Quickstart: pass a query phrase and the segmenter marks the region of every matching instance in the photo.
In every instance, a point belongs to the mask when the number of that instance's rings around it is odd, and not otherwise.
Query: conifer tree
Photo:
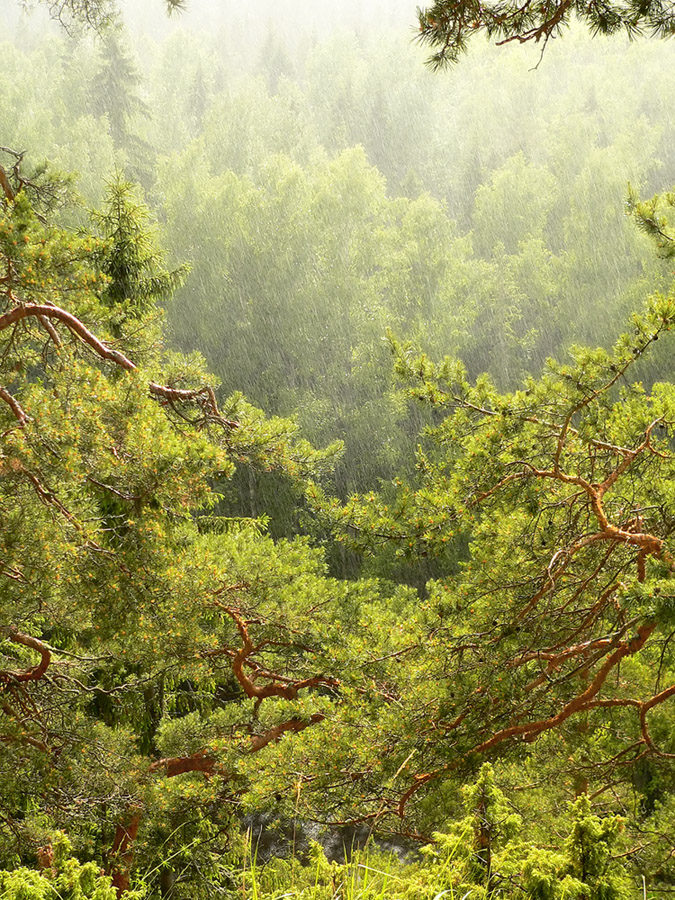
[[[111,137],[118,148],[129,148],[131,141],[138,145],[139,139],[134,135],[133,122],[138,116],[149,116],[148,107],[138,94],[138,88],[141,83],[141,78],[136,66],[122,42],[122,33],[118,29],[108,28],[102,38],[101,65],[96,76],[92,92],[92,103],[96,115],[107,115]]]
[[[419,36],[421,41],[434,50],[428,62],[434,69],[457,61],[466,48],[471,37],[482,32],[489,38],[496,38],[496,44],[533,42],[540,44],[543,52],[548,40],[559,36],[574,17],[586,25],[592,34],[609,35],[622,31],[632,38],[645,34],[665,38],[675,34],[675,15],[670,5],[654,0],[642,3],[597,3],[587,0],[557,0],[547,3],[524,2],[486,3],[475,0],[437,0],[433,4],[419,10]]]
[[[111,207],[97,218],[105,240],[42,223],[34,214],[25,190],[3,168],[5,189],[0,205],[0,320],[1,400],[0,569],[0,741],[6,749],[0,762],[0,857],[29,860],[64,827],[81,846],[88,832],[119,893],[127,889],[135,850],[172,839],[171,817],[176,818],[178,843],[227,827],[230,806],[222,802],[246,787],[248,774],[238,761],[323,722],[336,698],[338,680],[329,673],[336,660],[326,653],[326,620],[306,614],[321,595],[334,612],[352,607],[351,592],[325,580],[320,559],[304,542],[276,548],[256,523],[209,516],[215,500],[212,487],[246,462],[299,479],[329,462],[337,448],[319,454],[297,438],[292,422],[266,419],[236,395],[220,407],[198,361],[164,354],[156,331],[154,299],[172,286],[151,240],[140,225],[147,216],[123,184],[112,185]],[[211,776],[191,798],[194,780]],[[168,799],[161,783],[178,780]],[[307,622],[307,633],[300,637],[295,620]],[[124,352],[128,346],[137,348],[136,363]],[[204,804],[213,814],[193,816]]]
[[[390,544],[401,555],[446,555],[448,545],[469,555],[460,572],[432,582],[415,622],[409,624],[410,670],[400,727],[411,739],[396,746],[402,760],[414,750],[417,772],[391,806],[391,813],[408,814],[415,798],[484,756],[521,755],[553,731],[562,733],[563,768],[576,758],[574,722],[584,718],[586,774],[600,784],[648,758],[657,763],[669,759],[675,751],[668,723],[675,665],[668,639],[672,626],[673,562],[670,436],[675,423],[673,384],[655,384],[649,393],[629,376],[646,352],[675,326],[675,294],[666,296],[654,296],[611,350],[575,348],[569,365],[550,361],[544,374],[510,395],[497,392],[487,376],[470,383],[461,364],[449,359],[438,365],[394,341],[398,373],[410,384],[408,396],[429,405],[437,419],[418,455],[419,484],[398,482],[389,494],[356,496],[345,506],[312,493],[318,508],[350,545],[374,552]],[[632,681],[616,680],[621,664],[633,673]],[[659,678],[648,677],[658,659]],[[419,683],[415,684],[417,644]]]
[[[98,268],[107,281],[101,299],[108,307],[124,307],[124,315],[139,319],[155,309],[160,302],[168,300],[182,283],[188,271],[185,265],[170,272],[162,267],[162,255],[157,248],[147,208],[138,195],[138,189],[119,172],[110,181],[104,210],[94,215],[94,223],[104,242],[99,253]]]
[[[142,121],[150,117],[150,110],[139,91],[142,79],[129,50],[125,45],[123,29],[118,24],[104,29],[101,38],[100,65],[90,89],[90,102],[93,113],[97,116],[105,116],[113,143],[118,152],[118,158],[122,167],[129,177],[147,187],[152,183],[151,145],[140,135]]]

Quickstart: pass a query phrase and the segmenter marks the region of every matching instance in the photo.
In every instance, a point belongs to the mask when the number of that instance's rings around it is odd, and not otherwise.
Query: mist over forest
[[[187,4],[97,0],[0,0],[0,897],[9,900],[200,900],[220,896],[245,900],[516,900],[654,900],[675,889],[675,587],[675,372],[671,331],[675,324],[675,70],[669,13],[663,4],[505,3],[441,0],[418,12],[410,1],[188,0]]]

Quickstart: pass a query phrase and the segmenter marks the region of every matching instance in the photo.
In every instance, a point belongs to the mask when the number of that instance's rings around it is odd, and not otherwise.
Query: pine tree
[[[622,31],[632,38],[644,34],[665,38],[675,34],[675,14],[670,6],[654,0],[639,4],[604,3],[599,5],[591,0],[557,0],[551,3],[537,4],[530,2],[485,3],[480,0],[436,0],[433,5],[419,9],[419,40],[435,50],[428,63],[435,69],[456,61],[467,48],[470,37],[482,32],[489,38],[496,38],[498,46],[515,41],[522,43],[532,42],[540,44],[543,52],[549,39],[559,36],[575,17],[585,24],[592,34],[610,35]]]
[[[28,859],[65,827],[79,845],[92,840],[119,892],[127,888],[139,833],[141,849],[174,840],[180,845],[227,832],[232,804],[249,780],[240,758],[269,751],[279,741],[322,723],[337,697],[334,654],[326,654],[326,620],[307,613],[320,597],[347,621],[351,593],[325,580],[320,557],[303,542],[276,547],[257,523],[210,516],[215,500],[212,486],[246,463],[301,479],[328,462],[337,448],[319,454],[298,438],[293,422],[267,419],[236,395],[220,407],[198,361],[164,353],[154,323],[156,298],[166,296],[174,283],[142,225],[148,217],[125,181],[111,185],[110,207],[96,219],[104,239],[40,222],[25,191],[5,174],[8,186],[0,207],[0,333],[0,510],[0,626],[0,810],[0,859]],[[133,337],[120,331],[120,306]],[[134,362],[123,350],[143,346]],[[308,631],[300,638],[295,621],[306,622]],[[210,848],[199,862],[212,865]]]
[[[675,659],[669,650],[660,659],[664,679],[653,686],[648,675],[672,626],[674,556],[671,539],[673,458],[668,449],[675,422],[675,389],[672,384],[655,384],[649,393],[629,376],[645,353],[675,326],[675,293],[652,297],[611,351],[574,348],[572,364],[549,363],[544,374],[510,395],[499,393],[485,375],[471,385],[461,364],[448,358],[439,366],[394,341],[397,371],[409,385],[409,396],[430,406],[437,422],[418,454],[419,484],[401,483],[385,496],[354,496],[345,507],[314,492],[315,505],[349,545],[376,552],[378,547],[393,546],[398,554],[447,557],[449,546],[466,558],[458,575],[450,571],[431,585],[414,630],[427,628],[427,638],[416,638],[430,650],[417,659],[411,651],[406,716],[402,715],[398,754],[419,753],[424,765],[392,810],[404,815],[415,797],[487,756],[521,752],[553,732],[562,732],[560,765],[574,772],[576,733],[568,727],[581,718],[585,721],[585,776],[601,781],[615,771],[618,758],[625,778],[632,761],[666,758],[674,749],[666,702],[675,695]],[[630,664],[632,681],[615,680],[620,666]],[[552,761],[556,744],[547,742]],[[437,685],[432,701],[429,684]]]

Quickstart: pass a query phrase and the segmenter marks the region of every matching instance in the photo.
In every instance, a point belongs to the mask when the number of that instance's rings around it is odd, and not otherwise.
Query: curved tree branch
[[[160,772],[167,777],[174,777],[178,775],[190,772],[200,772],[206,775],[212,775],[215,771],[216,760],[212,757],[202,752],[198,752],[190,756],[184,757],[174,757],[164,758],[153,762],[149,768],[150,773],[155,773]]]
[[[7,200],[12,201],[15,199],[15,193],[12,187],[4,167],[0,164],[0,186]]]
[[[251,736],[251,752],[257,752],[271,743],[279,741],[284,734],[289,732],[298,733],[311,726],[325,720],[326,716],[318,713],[312,715],[306,719],[297,718],[297,717],[272,727],[262,734]]]
[[[94,335],[78,318],[60,307],[46,305],[31,304],[16,307],[0,316],[0,332],[24,319],[37,318],[44,326],[44,321],[56,320],[61,322],[97,354],[100,358],[114,363],[129,372],[137,371],[137,366],[127,357],[119,351],[111,349]],[[239,423],[222,417],[218,409],[214,391],[208,386],[196,390],[179,389],[150,382],[148,387],[151,394],[169,402],[197,401],[203,404],[213,419],[230,428],[237,428]],[[7,397],[0,395],[8,403]]]
[[[40,680],[48,669],[51,659],[51,653],[48,647],[38,639],[20,632],[12,627],[2,629],[7,638],[15,643],[22,645],[39,653],[41,657],[39,664],[23,672],[0,672],[0,679],[4,681],[25,682]]]
[[[216,600],[215,604],[230,616],[235,623],[242,639],[243,646],[234,654],[232,664],[233,673],[247,697],[261,701],[267,698],[275,696],[290,700],[295,700],[300,690],[307,688],[320,686],[339,687],[339,681],[320,675],[304,679],[289,682],[274,680],[262,687],[257,686],[244,670],[244,666],[250,656],[257,649],[252,642],[248,629],[248,624],[237,610]]]
[[[130,871],[133,855],[133,847],[142,820],[141,809],[136,807],[131,814],[126,824],[118,824],[109,856],[110,860],[109,871],[112,876],[112,882],[120,898],[130,888]],[[204,751],[200,751],[189,756],[163,758],[152,763],[148,770],[151,774],[160,773],[167,777],[173,777],[183,774],[197,772],[209,777],[217,772],[216,759]],[[294,718],[272,727],[262,734],[251,736],[250,753],[258,752],[271,743],[280,740],[285,733],[297,733],[325,719],[324,714],[315,714],[306,719]]]
[[[424,785],[453,770],[470,755],[485,752],[511,738],[520,737],[529,742],[535,741],[541,734],[555,728],[576,713],[585,711],[599,705],[594,699],[601,689],[610,673],[622,659],[639,651],[644,645],[657,626],[655,622],[646,622],[638,628],[636,635],[629,640],[621,642],[599,670],[595,677],[585,690],[570,701],[555,715],[543,720],[519,724],[502,729],[455,760],[439,769],[415,776],[415,781],[402,796],[398,803],[397,812],[400,817],[404,817],[406,804]],[[675,687],[667,690],[675,693]]]
[[[4,387],[0,386],[0,399],[4,401],[10,408],[20,426],[24,427],[30,419],[14,396],[5,389]]]

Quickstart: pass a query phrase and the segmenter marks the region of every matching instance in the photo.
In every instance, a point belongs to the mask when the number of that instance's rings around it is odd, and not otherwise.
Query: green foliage
[[[190,268],[184,265],[170,272],[161,266],[162,256],[156,245],[147,208],[137,195],[137,189],[118,172],[109,185],[104,210],[94,215],[94,223],[103,243],[98,254],[97,264],[107,283],[101,298],[103,303],[111,307],[122,307],[121,317],[139,318],[154,310],[159,302],[169,299],[182,284]]]
[[[457,898],[473,896],[481,898],[526,896],[535,900],[553,900],[570,897],[592,900],[628,898],[634,894],[634,885],[621,862],[611,859],[623,823],[619,818],[595,816],[585,795],[569,804],[571,834],[564,840],[550,832],[546,848],[531,840],[518,816],[513,814],[502,792],[496,787],[490,765],[484,765],[475,781],[463,790],[467,815],[434,834],[434,841],[405,861],[370,844],[365,850],[354,852],[346,863],[328,862],[320,845],[310,842],[306,860],[277,858],[261,864],[249,833],[243,855],[243,870],[239,877],[241,895],[257,900],[286,896],[303,900],[327,900],[338,892],[349,900],[382,900],[393,898],[432,900],[442,896]],[[490,851],[489,866],[485,866],[488,847]]]
[[[646,351],[673,328],[675,297],[654,295],[611,351],[575,348],[568,365],[550,360],[544,374],[513,394],[501,394],[487,376],[471,383],[462,364],[449,358],[439,364],[393,340],[397,371],[410,398],[433,409],[435,421],[419,450],[416,477],[397,483],[392,491],[353,496],[345,505],[312,490],[311,499],[322,516],[350,546],[373,555],[390,546],[405,556],[437,557],[441,572],[408,625],[427,652],[405,657],[410,677],[396,723],[380,720],[396,734],[395,756],[399,766],[411,754],[423,754],[425,773],[410,781],[398,808],[424,822],[434,806],[416,798],[433,783],[470,769],[479,753],[510,753],[524,761],[527,745],[543,739],[549,730],[561,730],[558,745],[546,743],[546,766],[569,772],[582,761],[595,778],[613,769],[613,756],[641,746],[659,754],[670,752],[671,741],[664,731],[665,702],[671,693],[652,686],[648,673],[658,658],[667,682],[673,663],[669,645],[672,559],[670,555],[672,384],[654,384],[650,395],[627,375]],[[627,681],[607,677],[624,657]],[[448,558],[449,546],[466,558],[458,569]],[[650,735],[650,728],[666,742],[662,750]],[[647,640],[653,632],[665,655]],[[652,725],[640,717],[653,709]],[[609,721],[604,709],[616,709]]]
[[[46,864],[40,872],[27,868],[18,868],[11,871],[0,871],[0,889],[3,897],[7,900],[73,900],[116,900],[117,893],[111,884],[111,879],[103,873],[95,863],[90,862],[82,864],[72,857],[72,846],[64,834],[60,833],[55,835],[52,843],[43,849]],[[141,900],[145,895],[142,890],[130,892],[126,895],[129,900]]]
[[[326,580],[320,555],[301,541],[276,545],[254,525],[220,535],[199,528],[199,514],[210,515],[219,500],[212,487],[244,465],[278,472],[298,483],[329,465],[338,448],[315,452],[289,420],[267,419],[238,395],[206,413],[189,391],[206,378],[199,360],[163,354],[155,322],[158,285],[169,288],[160,258],[142,225],[148,214],[135,204],[129,209],[126,185],[120,186],[120,203],[100,218],[104,232],[116,210],[125,218],[126,231],[102,240],[39,222],[24,192],[1,205],[0,248],[11,275],[3,284],[3,314],[42,303],[50,329],[37,317],[27,319],[20,329],[3,328],[3,371],[12,392],[4,390],[0,542],[4,580],[0,604],[3,623],[0,737],[6,749],[0,769],[3,814],[13,825],[0,840],[2,859],[12,859],[12,835],[18,835],[20,857],[31,854],[30,822],[40,817],[52,827],[67,827],[79,849],[103,857],[132,809],[143,808],[144,822],[136,859],[141,866],[162,847],[193,876],[195,864],[205,878],[215,851],[195,851],[226,832],[231,813],[222,801],[245,786],[253,771],[238,759],[284,735],[288,720],[293,730],[320,722],[331,703],[331,680],[325,675],[327,697],[295,697],[281,673],[295,673],[300,684],[335,668],[335,652],[328,640],[338,608],[353,609],[350,588]],[[254,671],[267,673],[283,696],[270,695],[262,711],[244,695],[228,661],[242,649],[238,615],[250,618],[260,632],[247,654],[259,653]],[[152,782],[153,763],[164,753],[215,760],[225,773],[192,792],[189,779],[166,791]],[[101,272],[122,243],[127,263],[122,304],[111,301],[111,287],[121,280],[116,270]],[[147,389],[154,376],[185,392],[162,406]],[[142,370],[118,355],[102,356],[121,341],[141,349]],[[49,682],[32,673],[36,648],[45,655]],[[47,890],[43,876],[34,875],[35,889]],[[303,636],[293,623],[298,619],[308,622]],[[73,323],[81,342],[62,323]],[[85,796],[88,816],[79,814]],[[307,612],[319,604],[321,617]]]
[[[638,196],[633,189],[629,188],[627,206],[639,228],[653,240],[661,256],[667,259],[675,256],[675,237],[673,233],[672,214],[671,210],[675,207],[675,193],[669,192],[658,194],[647,201],[639,201]]]
[[[285,39],[271,26],[249,54],[250,77],[235,70],[241,48],[200,33],[176,32],[147,63],[147,77],[118,82],[127,131],[146,142],[143,159],[119,137],[90,90],[102,65],[100,47],[49,40],[7,48],[1,91],[9,110],[15,102],[26,115],[5,115],[0,126],[16,146],[39,146],[62,165],[81,170],[81,190],[100,207],[112,167],[141,176],[176,259],[189,258],[193,272],[168,308],[171,342],[185,352],[200,350],[229,393],[238,390],[270,414],[294,417],[314,444],[345,440],[345,454],[336,466],[336,492],[342,497],[410,472],[417,433],[425,422],[421,409],[407,409],[392,395],[387,350],[381,339],[387,327],[411,339],[436,359],[448,353],[462,357],[472,377],[488,369],[501,388],[512,388],[572,341],[609,342],[612,320],[634,306],[664,275],[620,207],[627,178],[649,191],[660,188],[675,146],[669,122],[647,87],[658,78],[667,96],[670,69],[657,46],[648,55],[617,45],[591,45],[577,35],[567,47],[573,72],[558,78],[563,60],[551,46],[552,63],[531,78],[513,53],[497,60],[478,54],[448,80],[427,76],[406,41],[387,34],[365,37],[335,36],[287,49],[294,64],[268,81],[266,43],[281,48]],[[272,514],[280,535],[300,530],[294,493],[285,485],[258,479],[253,506],[248,483],[237,482],[238,514]],[[127,109],[130,97],[146,101],[153,119]],[[504,83],[514,84],[508,105],[494,103]],[[130,60],[129,41],[121,31],[111,36]],[[666,372],[667,358],[658,357],[653,368]],[[73,140],[62,141],[64,121]]]
[[[531,850],[523,869],[523,886],[530,896],[539,900],[554,900],[554,898],[575,897],[597,900],[604,898],[623,898],[633,896],[634,888],[629,877],[619,862],[612,858],[612,852],[623,826],[623,820],[617,817],[601,818],[591,813],[591,805],[586,795],[581,795],[572,805],[572,832],[565,842],[563,853],[544,850]]]
[[[587,884],[590,889],[587,895],[593,898],[618,898],[630,895],[630,887],[621,869],[611,858],[611,853],[624,822],[618,817],[603,820],[591,813],[591,806],[587,797],[581,795],[575,803],[573,813],[573,830],[567,842],[566,849],[571,862],[571,876],[583,884],[578,893],[582,893]]]
[[[484,31],[489,38],[497,38],[498,45],[516,40],[520,43],[543,41],[544,50],[550,38],[558,37],[569,24],[573,15],[585,24],[593,35],[611,35],[623,30],[631,39],[645,33],[667,38],[675,32],[675,20],[669,10],[656,1],[636,5],[604,4],[601,8],[587,0],[579,0],[573,3],[561,2],[538,6],[528,3],[521,5],[514,3],[485,5],[474,0],[452,3],[447,0],[436,0],[433,5],[418,11],[420,39],[435,50],[428,63],[435,69],[457,62],[472,35]]]
[[[673,157],[672,116],[664,115],[673,69],[661,51],[566,41],[576,70],[566,78],[555,46],[536,78],[526,75],[516,53],[476,54],[449,80],[424,75],[413,52],[385,35],[287,41],[270,26],[254,49],[237,39],[234,14],[225,34],[176,34],[137,70],[124,34],[111,31],[104,45],[33,39],[2,47],[0,129],[16,147],[39,146],[60,165],[79,168],[81,191],[102,213],[57,207],[63,191],[46,171],[21,183],[11,152],[2,160],[17,196],[0,202],[1,314],[37,303],[64,308],[89,330],[74,332],[64,319],[23,319],[2,331],[0,530],[0,861],[23,892],[47,896],[52,875],[26,872],[45,836],[65,828],[80,860],[100,860],[118,880],[130,869],[149,894],[189,900],[216,895],[399,898],[523,896],[619,899],[636,871],[672,879],[672,610],[673,435],[675,411],[668,340],[675,300],[667,288],[671,277],[619,204],[629,177],[647,194],[659,189]],[[334,864],[314,845],[308,856],[263,863],[238,830],[243,814],[279,834],[301,832],[307,822],[407,836],[427,849],[404,862],[375,849]],[[637,224],[669,256],[672,197],[629,203]],[[597,818],[580,799],[565,843],[566,800],[586,790],[602,799]],[[657,292],[611,350],[616,319],[638,305],[649,287]],[[164,262],[153,221],[178,260],[188,257],[192,270]],[[137,172],[155,209],[149,214],[137,189],[116,172]],[[571,341],[604,345],[553,361]],[[619,847],[618,807],[625,812],[630,840]],[[247,75],[231,67],[246,46]]]

